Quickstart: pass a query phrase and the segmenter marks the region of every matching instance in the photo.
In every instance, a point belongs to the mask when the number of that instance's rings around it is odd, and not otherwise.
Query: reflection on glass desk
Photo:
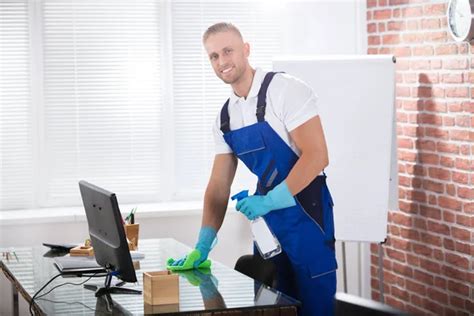
[[[35,301],[35,309],[39,314],[56,315],[66,314],[97,315],[111,314],[118,315],[180,313],[208,313],[230,311],[246,315],[259,314],[264,311],[266,315],[295,315],[299,302],[213,260],[212,269],[180,272],[179,285],[180,303],[175,305],[144,305],[143,295],[115,295],[96,298],[93,291],[85,289],[83,285],[67,285],[59,287],[47,295]],[[1,260],[0,265],[3,272],[22,296],[29,302],[36,291],[40,289],[50,278],[58,274],[58,270],[54,267],[51,253],[47,253],[48,249],[42,246],[30,248],[19,248],[15,249],[18,259]],[[145,254],[145,258],[139,261],[139,267],[136,271],[138,284],[126,284],[127,288],[142,289],[143,272],[166,270],[166,260],[170,257],[181,257],[191,249],[173,239],[151,239],[141,241],[139,251]],[[86,277],[58,277],[40,293],[45,293],[58,284],[68,282],[77,284],[86,281]],[[91,279],[84,284],[89,285],[103,285],[104,277]]]

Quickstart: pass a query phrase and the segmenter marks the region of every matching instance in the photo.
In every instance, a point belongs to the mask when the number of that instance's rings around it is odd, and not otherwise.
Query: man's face
[[[228,84],[234,84],[241,78],[248,66],[249,46],[248,44],[243,42],[241,38],[234,32],[230,31],[226,31],[213,34],[208,37],[204,44],[212,66],[217,76]]]

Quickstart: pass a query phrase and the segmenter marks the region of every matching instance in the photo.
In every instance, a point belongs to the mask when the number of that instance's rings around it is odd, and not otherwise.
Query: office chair
[[[234,269],[262,283],[271,287],[276,287],[276,268],[274,264],[269,260],[265,260],[258,255],[242,255],[237,261],[235,265]]]

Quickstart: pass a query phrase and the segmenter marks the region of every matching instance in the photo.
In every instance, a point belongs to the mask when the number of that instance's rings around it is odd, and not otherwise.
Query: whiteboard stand
[[[383,250],[382,245],[386,242],[386,238],[384,241],[379,243],[378,246],[378,272],[379,282],[380,302],[384,304],[384,286],[383,267]]]
[[[383,266],[383,246],[386,242],[386,239],[382,242],[377,243],[378,249],[378,276],[380,297],[379,299],[381,303],[384,303],[384,288],[383,283],[384,285]],[[344,293],[348,293],[347,283],[347,279],[346,256],[346,251],[345,242],[341,240],[342,253],[342,257],[343,289]],[[359,241],[358,245],[361,246]],[[358,252],[360,253],[360,247]],[[359,260],[360,263],[360,257]]]
[[[346,260],[346,256],[345,243],[343,240],[341,243],[342,247],[342,251],[343,269],[343,289],[344,293],[348,293],[347,286],[347,277]]]

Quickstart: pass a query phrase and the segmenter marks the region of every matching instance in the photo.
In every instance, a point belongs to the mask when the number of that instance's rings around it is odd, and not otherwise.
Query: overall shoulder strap
[[[260,88],[258,95],[257,105],[257,109],[256,113],[258,122],[264,121],[266,104],[266,96],[269,85],[275,74],[280,72],[268,72],[265,76]],[[220,127],[221,131],[225,134],[230,132],[230,119],[228,111],[228,107],[230,99],[228,99],[223,106],[221,110],[220,117]]]
[[[265,76],[265,77],[261,85],[258,95],[257,107],[256,114],[258,122],[262,122],[265,121],[266,100],[266,96],[269,85],[275,74],[279,73],[277,72],[268,72]]]
[[[220,117],[220,127],[221,131],[225,134],[229,132],[230,132],[230,119],[228,111],[228,107],[230,99],[227,99],[221,110]]]

